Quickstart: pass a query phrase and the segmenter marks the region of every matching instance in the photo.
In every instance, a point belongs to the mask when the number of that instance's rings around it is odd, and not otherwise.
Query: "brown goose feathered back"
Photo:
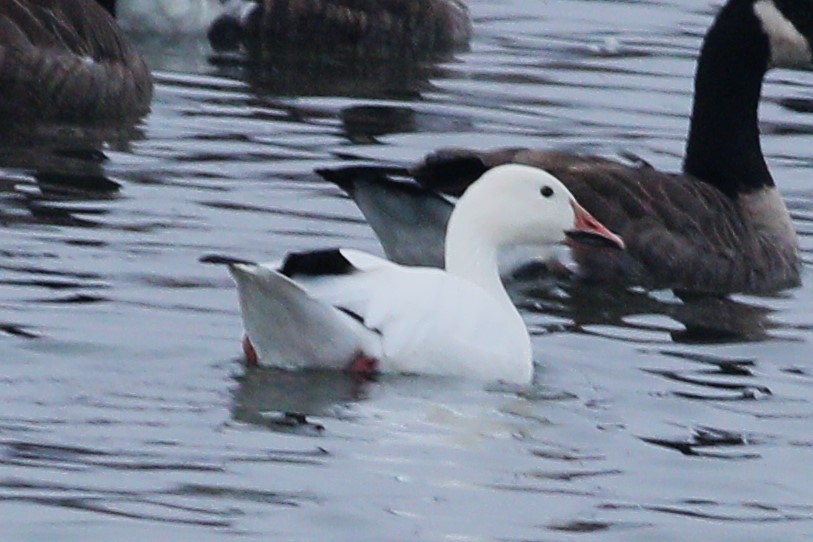
[[[472,27],[467,6],[459,0],[263,0],[260,9],[255,10],[245,23],[243,40],[251,46],[266,50],[273,50],[275,46],[297,44],[316,50],[349,50],[367,55],[418,54],[448,50],[467,44],[472,34]]]
[[[34,121],[112,122],[140,117],[148,111],[152,93],[152,80],[148,67],[119,28],[111,15],[93,0],[0,0],[0,117],[11,122]]]

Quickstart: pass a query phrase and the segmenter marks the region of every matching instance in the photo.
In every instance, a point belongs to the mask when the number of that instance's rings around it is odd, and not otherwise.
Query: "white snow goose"
[[[728,0],[708,32],[697,63],[694,104],[682,173],[663,173],[646,164],[629,165],[601,157],[528,149],[503,149],[489,152],[449,149],[438,151],[410,170],[383,170],[410,176],[430,191],[456,195],[488,169],[504,163],[521,163],[545,169],[562,181],[587,210],[626,241],[626,251],[597,251],[582,246],[571,252],[578,266],[578,277],[585,281],[709,293],[768,292],[799,285],[801,265],[796,234],[788,212],[766,164],[760,145],[757,112],[763,78],[770,67],[810,64],[813,39],[813,4],[808,0]],[[357,169],[358,179],[343,182],[381,239],[387,254],[404,263],[442,266],[443,233],[452,205],[438,196],[395,184],[375,185],[376,170]]]
[[[493,167],[464,192],[448,223],[445,269],[402,266],[360,251],[343,249],[289,254],[282,265],[252,263],[221,256],[203,257],[205,263],[227,264],[237,284],[246,337],[243,343],[248,362],[293,368],[315,367],[366,372],[441,374],[525,384],[532,379],[533,364],[530,338],[522,319],[502,285],[497,270],[497,250],[505,244],[532,243],[548,249],[570,237],[576,243],[598,244],[611,252],[623,247],[623,241],[590,216],[556,178],[541,170],[521,165]],[[342,176],[344,170],[333,170],[329,175]]]
[[[89,123],[117,123],[138,118],[149,110],[153,81],[147,65],[117,25],[113,15],[116,9],[112,0],[10,0],[0,3],[0,117],[7,126],[24,126],[27,122],[50,121],[65,121]]]

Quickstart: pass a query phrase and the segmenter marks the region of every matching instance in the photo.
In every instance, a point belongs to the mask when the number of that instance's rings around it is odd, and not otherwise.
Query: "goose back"
[[[460,150],[446,150],[431,155],[413,170],[416,179],[427,188],[458,195],[485,170],[509,162],[525,164],[545,169],[562,181],[589,212],[625,240],[627,251],[596,250],[592,247],[574,247],[573,252],[582,280],[701,292],[763,292],[799,285],[800,264],[795,233],[786,209],[776,189],[771,187],[736,198],[729,197],[712,185],[685,175],[661,172],[644,163],[632,166],[602,157],[523,149],[504,149],[488,153]]]
[[[252,48],[271,51],[282,45],[299,45],[316,50],[335,50],[362,53],[367,56],[400,54],[413,55],[453,49],[467,44],[472,34],[472,28],[467,6],[460,0],[263,0],[255,10],[242,14],[239,23],[243,40]],[[220,42],[233,26],[234,17],[228,17],[215,22],[210,33],[213,42]]]
[[[93,0],[3,0],[0,4],[0,115],[12,121],[114,121],[136,118],[148,112],[152,91],[152,79],[147,65],[118,27],[110,13]]]

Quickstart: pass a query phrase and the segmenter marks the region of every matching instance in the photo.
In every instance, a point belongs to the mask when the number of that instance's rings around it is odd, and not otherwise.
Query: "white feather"
[[[810,43],[782,13],[776,6],[772,0],[759,0],[754,5],[754,11],[770,41],[771,59],[771,65],[777,67],[792,67],[811,62],[812,56]]]
[[[364,252],[342,249],[337,274],[310,274],[298,264],[289,266],[293,281],[278,271],[278,264],[231,263],[230,270],[238,285],[240,304],[246,332],[261,363],[294,368],[305,367],[345,368],[360,358],[375,358],[380,372],[456,375],[524,384],[531,380],[533,368],[530,338],[520,315],[511,302],[500,281],[497,266],[498,249],[509,242],[534,242],[546,247],[564,239],[564,230],[576,227],[578,207],[569,191],[557,180],[543,170],[517,165],[494,167],[470,187],[457,204],[449,224],[446,247],[446,271],[434,268],[401,266]]]
[[[379,360],[381,372],[462,375],[481,379],[526,382],[530,379],[531,365],[515,364],[519,360],[530,357],[528,338],[521,319],[504,310],[492,296],[471,282],[453,276],[439,269],[400,266],[366,253],[343,250],[343,254],[355,265],[362,262],[366,269],[349,274],[297,278],[303,296],[297,300],[287,297],[286,303],[300,303],[307,307],[314,299],[332,307],[329,316],[358,323],[335,306],[361,317],[364,325],[350,328],[355,339],[346,347],[339,337],[328,340],[342,345],[333,352],[340,359],[339,368],[348,365],[361,353]],[[241,304],[245,321],[253,320],[268,308],[253,308],[254,304],[268,304],[266,300],[241,288]],[[333,329],[321,322],[316,327],[316,335],[322,340],[331,335]],[[260,330],[246,332],[252,339],[268,327],[264,321]],[[519,370],[505,370],[514,365],[519,365]],[[278,274],[274,270],[263,268],[266,273]],[[317,361],[307,365],[327,365]],[[312,312],[303,308],[298,313]],[[461,357],[467,358],[465,363],[460,362]],[[300,347],[291,348],[295,353]],[[296,340],[303,338],[297,333]]]

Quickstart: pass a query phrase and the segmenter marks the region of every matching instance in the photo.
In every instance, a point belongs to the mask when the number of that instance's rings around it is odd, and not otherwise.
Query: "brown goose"
[[[28,0],[3,0],[0,4],[0,118],[12,123],[39,121],[112,122],[138,118],[148,111],[152,93],[152,79],[148,67],[118,27],[114,19],[114,2],[110,0]]]
[[[225,47],[237,41],[247,44],[250,49],[273,50],[281,45],[297,45],[309,49],[350,51],[372,56],[379,54],[421,54],[453,49],[467,44],[473,32],[467,6],[460,0],[262,0],[253,5],[230,2],[223,16],[215,21],[209,33],[213,45]]]
[[[813,4],[808,0],[728,0],[708,32],[698,60],[694,102],[683,173],[663,173],[647,165],[629,165],[599,157],[525,149],[507,149],[485,152],[449,149],[435,152],[408,173],[427,189],[458,195],[486,169],[512,161],[546,169],[562,181],[589,212],[625,240],[627,251],[609,251],[576,244],[572,251],[581,278],[587,281],[701,292],[766,292],[799,285],[801,261],[796,236],[789,214],[767,167],[760,146],[757,112],[763,78],[768,68],[810,63],[813,38]],[[388,254],[401,254],[402,259],[420,259],[421,252],[401,242],[412,234],[439,239],[449,206],[436,195],[417,195],[415,189],[375,183],[375,171],[360,169],[355,183],[344,183],[380,237]],[[398,215],[396,197],[409,209],[427,209],[426,221]],[[408,235],[383,223],[394,217],[402,227],[421,230]],[[438,247],[425,247],[424,253],[437,260]]]

